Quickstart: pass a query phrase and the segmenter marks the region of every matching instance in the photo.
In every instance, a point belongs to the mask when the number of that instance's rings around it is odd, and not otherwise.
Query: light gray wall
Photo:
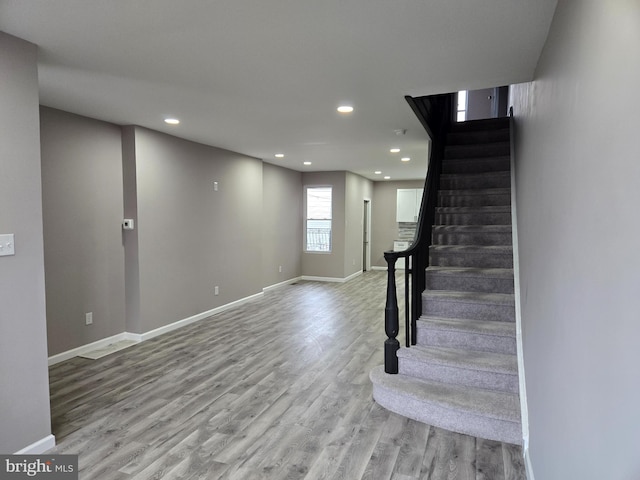
[[[372,200],[373,194],[373,182],[363,177],[346,171],[345,186],[346,184],[345,205],[345,254],[344,265],[345,277],[363,270],[364,226],[364,199]]]
[[[145,332],[257,293],[262,292],[262,251],[260,242],[263,210],[262,161],[240,154],[184,140],[135,126],[135,157],[136,173],[138,257],[140,293],[139,327]],[[214,191],[213,181],[218,181],[219,191]],[[214,297],[214,286],[219,286],[219,295]]]
[[[372,266],[387,267],[386,261],[384,259],[384,252],[393,249],[393,243],[398,237],[398,226],[396,219],[397,189],[410,188],[424,188],[424,180],[417,180],[415,181],[401,181],[375,182],[373,186],[372,217]]]
[[[262,229],[256,240],[262,247],[263,286],[270,286],[300,276],[303,244],[303,218],[302,201],[303,193],[301,173],[263,162],[263,204]],[[283,272],[278,272],[281,265]]]
[[[302,224],[302,190],[301,173],[270,165],[263,167],[259,160],[133,126],[122,127],[44,107],[42,111],[42,152],[48,309],[48,335],[50,356],[124,331],[142,333],[260,292],[262,287],[301,276]],[[135,231],[121,231],[121,218],[132,218],[137,221]],[[94,325],[84,326],[84,314],[90,310],[94,315]],[[220,295],[213,295],[214,285],[219,285]],[[214,193],[213,181],[218,181],[219,191]]]
[[[42,211],[37,68],[37,46],[0,32],[0,233],[15,235],[15,255],[0,257],[0,453],[13,453],[47,437],[51,434],[50,424],[46,332]]]
[[[123,237],[125,260],[125,277],[124,282],[125,290],[126,332],[143,332],[140,320],[140,301],[139,248],[137,223],[138,217],[136,158],[135,142],[136,138],[135,126],[124,126],[122,130],[123,200],[124,218],[134,219],[134,230],[123,230]]]
[[[495,93],[493,88],[488,88],[484,89],[474,90],[468,91],[467,100],[467,114],[466,119],[471,120],[491,118],[493,115],[493,100],[489,97],[493,97]]]
[[[121,130],[118,126],[44,107],[40,113],[42,165],[42,182],[48,337],[49,356],[125,331],[124,251],[121,227],[123,204]],[[85,312],[93,312],[93,325],[85,326]]]
[[[332,186],[332,251],[328,253],[302,253],[302,275],[333,278],[345,278],[345,211],[346,171],[336,172],[319,172],[303,173],[302,179],[303,187],[310,186]]]
[[[635,480],[640,478],[638,447],[640,388],[638,369],[640,362],[640,228],[638,209],[640,205],[640,88],[640,4],[636,1],[607,1],[560,1],[533,82],[511,89],[516,119],[516,169],[524,357],[529,409],[530,453],[536,479],[548,480],[573,478]]]

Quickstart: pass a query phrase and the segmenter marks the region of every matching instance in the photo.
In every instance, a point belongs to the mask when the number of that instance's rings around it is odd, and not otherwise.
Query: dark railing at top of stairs
[[[429,163],[414,242],[406,251],[384,251],[384,256],[388,266],[388,278],[385,314],[385,332],[388,337],[384,344],[385,373],[398,374],[398,364],[397,351],[400,345],[397,336],[399,332],[399,316],[395,277],[395,263],[398,258],[405,258],[405,320],[406,346],[415,345],[417,334],[416,323],[422,312],[421,295],[425,288],[425,271],[429,263],[429,247],[431,243],[431,228],[434,223],[440,174],[444,152],[445,139],[453,118],[454,93],[414,98],[407,96],[405,98],[431,138],[431,145]]]

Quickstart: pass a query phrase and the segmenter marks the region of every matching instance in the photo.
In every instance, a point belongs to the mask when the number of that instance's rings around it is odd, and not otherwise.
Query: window
[[[459,91],[457,95],[457,99],[456,122],[463,122],[466,120],[467,102],[467,91]]]
[[[332,187],[306,187],[306,251],[311,252],[331,252],[332,214]]]

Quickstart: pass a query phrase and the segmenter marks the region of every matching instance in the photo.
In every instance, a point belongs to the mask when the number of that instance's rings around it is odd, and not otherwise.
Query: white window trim
[[[308,185],[304,185],[303,190],[303,253],[326,255],[332,254],[333,248],[333,235],[334,231],[333,224],[333,212],[334,201],[333,194],[334,186],[330,184],[312,184]],[[328,251],[308,250],[307,245],[307,190],[311,188],[327,188],[331,189],[331,216],[330,243]]]

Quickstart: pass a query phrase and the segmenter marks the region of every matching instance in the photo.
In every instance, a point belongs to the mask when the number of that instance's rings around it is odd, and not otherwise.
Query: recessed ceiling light
[[[175,118],[166,118],[165,117],[164,122],[170,125],[178,125],[180,122],[180,120]]]
[[[400,159],[402,160],[400,161],[404,162],[408,162],[410,161],[410,157],[404,157]]]
[[[391,177],[389,176],[384,176],[384,179],[387,180],[391,179]]]
[[[313,163],[309,161],[306,161],[302,163],[305,165],[310,165]]]
[[[284,156],[284,154],[280,153],[275,154],[275,157],[278,158],[283,158]]]
[[[337,108],[337,110],[338,112],[343,113],[349,113],[353,112],[354,108],[352,106],[348,105],[342,105]]]
[[[374,174],[378,175],[382,173],[382,172],[378,170],[379,171],[374,171]]]
[[[400,148],[395,147],[390,149],[390,153],[398,153],[400,152]]]

